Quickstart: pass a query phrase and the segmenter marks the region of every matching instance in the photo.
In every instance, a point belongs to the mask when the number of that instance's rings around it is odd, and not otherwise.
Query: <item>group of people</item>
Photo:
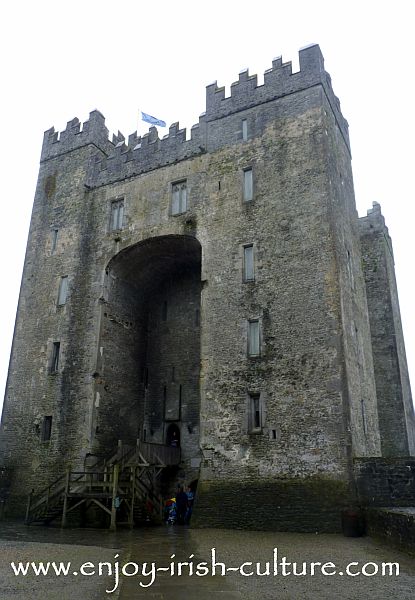
[[[173,497],[167,500],[165,506],[165,521],[169,524],[179,524],[181,525],[188,524],[190,520],[192,512],[194,500],[194,493],[190,486],[185,487],[179,486],[175,497]]]

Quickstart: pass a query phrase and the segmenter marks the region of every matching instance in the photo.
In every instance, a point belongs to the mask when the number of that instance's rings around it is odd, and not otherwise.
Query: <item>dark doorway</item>
[[[169,446],[176,447],[180,447],[180,431],[179,427],[175,424],[170,424],[167,430],[166,439],[166,444]]]

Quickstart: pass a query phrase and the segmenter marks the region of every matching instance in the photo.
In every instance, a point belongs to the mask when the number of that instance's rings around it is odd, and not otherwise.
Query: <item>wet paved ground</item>
[[[339,535],[319,535],[219,530],[194,530],[183,527],[165,527],[118,531],[114,534],[103,530],[63,530],[52,528],[26,527],[20,524],[0,523],[0,600],[74,600],[140,599],[157,600],[357,600],[415,600],[415,560],[407,555],[391,549],[369,538],[345,538]],[[141,570],[144,561],[150,573],[153,561],[157,567],[168,568],[174,563],[175,574],[171,576],[168,572],[158,572],[154,582],[145,589],[139,585],[151,583],[152,576],[120,576],[120,584],[113,593],[105,592],[115,587],[115,577],[81,576],[77,570],[82,563],[94,563],[84,569],[89,573],[100,563],[106,561],[112,564],[137,563]],[[10,561],[37,562],[42,561],[72,561],[72,567],[68,576],[15,576],[10,566]],[[346,565],[351,562],[360,563],[353,566],[353,572],[359,571],[364,563],[376,563],[381,568],[381,562],[399,563],[400,575],[391,577],[378,575],[350,577],[345,574]],[[216,561],[224,563],[229,570],[248,562],[242,569],[248,573],[260,563],[260,572],[265,573],[270,562],[270,575],[243,576],[239,572],[229,571],[226,576],[200,576],[206,569],[202,562],[211,565],[212,548],[216,548]],[[307,575],[281,575],[282,566],[278,566],[278,575],[273,576],[274,548],[278,548],[278,563],[284,555],[289,563],[297,562],[297,573],[302,573],[304,560],[307,564]],[[318,567],[315,576],[310,575],[310,562],[335,563],[338,574],[324,576]],[[179,561],[193,563],[193,575],[189,576],[191,567],[182,565],[183,574],[178,576]],[[126,573],[133,573],[136,567],[128,564]],[[372,564],[367,569],[371,574],[376,567]],[[286,570],[292,571],[294,565],[287,565]],[[335,567],[327,567],[330,573]]]

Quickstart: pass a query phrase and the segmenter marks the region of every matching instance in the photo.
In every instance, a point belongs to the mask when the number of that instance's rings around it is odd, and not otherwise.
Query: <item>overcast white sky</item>
[[[43,131],[53,126],[60,131],[74,115],[84,121],[95,107],[104,114],[111,132],[121,130],[126,136],[137,129],[138,108],[170,123],[178,121],[189,129],[205,109],[205,86],[215,80],[228,88],[245,66],[259,75],[259,82],[274,57],[282,54],[284,60],[298,61],[298,48],[313,42],[319,43],[344,115],[349,120],[357,205],[362,216],[375,200],[380,203],[393,239],[402,315],[410,370],[415,381],[415,329],[413,315],[413,272],[415,221],[412,148],[415,138],[413,99],[414,60],[412,2],[397,0],[393,3],[349,0],[345,2],[314,0],[290,2],[212,0],[205,3],[184,0],[143,2],[127,0],[18,1],[2,3],[0,10],[1,102],[2,128],[1,167],[3,230],[0,240],[2,271],[0,358],[0,405],[3,396],[31,210],[35,188]],[[148,128],[142,123],[139,132],[144,133]]]

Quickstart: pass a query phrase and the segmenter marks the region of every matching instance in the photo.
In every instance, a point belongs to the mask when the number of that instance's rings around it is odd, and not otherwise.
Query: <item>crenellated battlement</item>
[[[90,113],[88,120],[81,124],[78,118],[74,118],[68,122],[65,130],[59,133],[55,131],[54,127],[46,131],[44,135],[41,157],[41,162],[55,157],[89,144],[93,144],[100,150],[106,154],[111,152],[113,145],[108,139],[109,131],[105,124],[105,118],[97,109]]]
[[[324,69],[324,59],[319,46],[315,44],[304,48],[299,51],[299,57],[300,71],[292,73],[292,62],[283,63],[281,57],[274,59],[271,68],[264,72],[264,85],[257,86],[257,75],[250,75],[248,70],[241,71],[238,81],[231,84],[231,93],[229,97],[225,97],[225,87],[217,87],[217,81],[206,87],[206,109],[207,121],[215,120],[229,115],[300,91],[318,85],[322,85],[347,143],[348,143],[348,125],[341,113],[339,100],[335,95],[332,88],[330,75]]]
[[[371,233],[376,230],[388,233],[388,229],[385,223],[385,219],[383,215],[381,210],[381,206],[378,202],[374,201],[372,204],[372,208],[367,210],[367,214],[359,218],[359,224],[361,233]]]
[[[100,186],[123,177],[130,177],[136,175],[192,157],[199,155],[206,152],[206,127],[205,116],[201,115],[199,123],[191,128],[191,138],[186,141],[186,129],[179,129],[179,123],[172,124],[169,129],[169,133],[162,138],[159,137],[157,128],[152,126],[147,134],[140,136],[135,132],[128,137],[128,146],[118,135],[113,145],[111,153],[107,157],[103,158],[98,154],[92,163],[87,182],[88,187]]]
[[[88,121],[83,124],[82,129],[78,118],[69,121],[65,130],[59,135],[53,128],[45,133],[42,155],[42,160],[46,160],[88,144],[94,144],[101,152],[93,159],[86,183],[90,187],[102,185],[126,177],[130,177],[204,153],[224,144],[234,143],[236,139],[234,134],[230,137],[223,133],[223,139],[218,140],[217,133],[214,142],[210,132],[211,124],[216,121],[316,86],[322,86],[345,142],[349,147],[348,125],[341,113],[339,100],[333,93],[330,76],[324,71],[324,60],[318,45],[313,45],[299,50],[300,71],[292,73],[292,62],[283,63],[281,57],[274,59],[271,68],[264,73],[264,84],[258,86],[257,75],[250,75],[248,70],[241,71],[238,80],[231,85],[230,97],[225,97],[225,87],[218,87],[217,81],[206,87],[206,112],[201,115],[198,123],[192,126],[190,139],[187,139],[186,130],[179,127],[179,123],[174,123],[170,126],[168,134],[160,139],[156,127],[150,127],[148,134],[140,136],[136,132],[130,135],[127,141],[121,131],[108,140],[108,132],[103,115],[97,111],[92,112]]]

